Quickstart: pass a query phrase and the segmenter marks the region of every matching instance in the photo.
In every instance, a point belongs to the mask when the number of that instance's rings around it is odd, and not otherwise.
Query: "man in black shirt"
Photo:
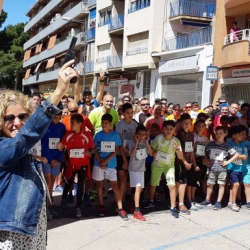
[[[140,112],[135,114],[133,118],[134,119],[141,125],[143,125],[146,119],[150,117],[152,115],[149,112],[150,104],[148,99],[146,98],[142,98],[140,102],[141,111]]]

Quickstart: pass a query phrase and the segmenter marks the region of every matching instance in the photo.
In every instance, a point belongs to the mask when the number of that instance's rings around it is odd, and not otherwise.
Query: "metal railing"
[[[86,62],[85,65],[85,70],[84,68],[83,72],[88,73],[93,72],[94,68],[94,62],[90,61],[88,62]]]
[[[137,54],[147,53],[148,51],[148,47],[144,47],[142,48],[138,47],[140,48],[131,49],[127,51],[126,50],[126,55],[129,56]]]
[[[111,18],[108,19],[103,21],[102,20],[99,24],[98,22],[98,27],[100,27],[106,25],[110,23]]]
[[[100,57],[96,59],[96,63],[100,63],[105,62],[108,60],[108,56],[104,57]]]
[[[86,36],[86,40],[90,40],[95,39],[95,28],[96,27],[92,28],[88,30],[87,29]]]
[[[95,3],[98,1],[94,0],[88,0],[88,4],[87,2],[88,6],[89,7],[91,7],[97,4]]]
[[[175,2],[170,2],[170,18],[173,17],[181,15],[186,15],[202,17],[206,17],[211,18],[215,15],[216,9],[216,3],[204,3],[193,1],[183,0],[179,0]]]
[[[110,31],[118,29],[124,27],[124,13],[120,14],[118,16],[111,18],[111,21],[110,19],[108,30]]]
[[[194,47],[200,45],[208,43],[211,43],[212,29],[210,26],[209,28],[205,28],[194,31],[186,34],[180,35],[174,38],[165,40],[164,51],[169,51],[186,48],[190,47]]]
[[[150,6],[150,0],[149,1],[141,4],[138,4],[132,5],[128,11],[128,13],[130,13],[135,12]]]
[[[107,67],[108,69],[117,68],[121,68],[122,66],[123,59],[122,54],[117,54],[119,55],[109,57],[107,63]]]
[[[229,34],[224,38],[224,45],[239,41],[243,40],[247,40],[250,41],[250,29],[245,29],[243,30],[235,31],[231,30]]]

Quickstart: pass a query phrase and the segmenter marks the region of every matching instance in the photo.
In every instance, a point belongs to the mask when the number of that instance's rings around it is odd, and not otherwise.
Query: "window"
[[[143,97],[145,97],[149,99],[150,99],[150,89],[151,75],[151,71],[146,71],[144,72],[143,83]]]
[[[104,45],[98,46],[98,57],[96,61],[98,63],[107,61],[108,57],[111,55],[110,48],[110,44],[106,44]]]
[[[131,1],[131,6],[128,12],[131,13],[147,7],[150,6],[150,0],[133,0],[135,1]]]
[[[104,11],[100,11],[100,18],[99,18],[100,20],[98,26],[99,27],[103,26],[108,24],[111,18],[111,11],[112,13],[111,9],[107,9]]]
[[[148,32],[149,31],[133,35],[128,37],[129,42],[128,44],[128,48],[127,55],[132,55],[136,54],[147,53],[148,51]]]

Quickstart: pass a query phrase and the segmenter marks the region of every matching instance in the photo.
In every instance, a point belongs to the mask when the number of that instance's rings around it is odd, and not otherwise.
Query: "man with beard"
[[[150,104],[148,99],[146,98],[142,98],[140,102],[141,111],[140,112],[135,114],[133,118],[135,120],[141,125],[143,125],[147,118],[149,118],[151,115],[149,111],[150,107]]]
[[[82,97],[83,103],[79,108],[78,112],[81,114],[82,114],[88,117],[91,111],[95,108],[96,108],[94,104],[92,102],[92,92],[89,90],[85,90],[83,93]]]

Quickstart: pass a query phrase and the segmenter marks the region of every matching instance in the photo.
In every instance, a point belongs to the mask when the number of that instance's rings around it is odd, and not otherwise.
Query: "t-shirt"
[[[167,120],[172,120],[177,121],[179,118],[180,120],[180,118],[179,114],[177,117],[173,117],[175,116],[173,114],[169,115],[166,119]]]
[[[96,133],[102,130],[101,123],[101,119],[104,113],[102,109],[102,107],[98,107],[100,108],[96,108],[90,112],[89,117],[89,119],[93,125],[95,129],[95,133]],[[117,112],[113,108],[110,110],[110,114],[111,114],[113,118],[112,123],[115,127],[116,126],[119,120],[119,118]]]
[[[153,141],[151,145],[151,146],[153,149],[158,151],[156,156],[152,164],[153,165],[164,168],[167,167],[171,167],[172,169],[175,165],[176,150],[174,146],[173,147],[173,142],[175,141],[180,149],[181,151],[181,144],[179,140],[175,137],[174,137],[170,140],[166,140],[163,135],[158,135]]]
[[[146,114],[144,114],[141,110],[140,112],[134,115],[133,119],[137,121],[136,122],[140,124],[141,125],[143,125],[147,118],[148,118],[152,115],[150,113]]]
[[[244,146],[244,149],[245,153],[243,153],[247,155],[247,162],[246,160],[244,165],[243,163],[243,166],[242,171],[243,175],[250,174],[250,141],[246,140],[242,142]]]
[[[207,138],[203,135],[201,137],[199,136],[195,133],[194,134],[194,153],[196,158],[201,158],[205,156],[205,148],[208,143],[209,142]]]
[[[229,144],[227,142],[221,143],[223,144],[218,144],[214,141],[210,141],[206,148],[206,153],[210,154],[209,155],[209,158],[212,166],[211,167],[211,171],[216,172],[226,172],[226,167],[221,166],[218,162],[222,161],[226,160],[229,155],[232,156],[235,154],[236,154],[236,150]]]
[[[82,128],[85,131],[88,131],[91,130],[89,131],[93,130],[93,126],[90,121],[89,118],[83,115],[82,116],[84,120],[84,122]],[[63,118],[62,122],[65,126],[66,127],[66,131],[71,131],[70,121],[71,119],[71,115],[67,115],[67,116]],[[86,129],[87,127],[87,130]]]
[[[148,155],[148,154],[145,141],[143,141],[138,143],[137,151],[135,156],[131,156],[130,158],[128,170],[134,172],[142,172],[146,170],[145,167],[145,162]],[[136,143],[134,139],[130,140],[129,139],[128,145],[130,155]]]
[[[115,147],[121,146],[122,144],[122,142],[119,134],[115,131],[111,131],[111,132],[107,134],[102,131],[101,131],[97,133],[94,138],[94,144],[97,148],[97,151],[99,155],[100,159],[105,159],[109,157],[114,151],[115,153]],[[107,167],[110,168],[115,168],[117,167],[117,163],[116,156],[115,156],[108,162]],[[99,163],[98,163],[96,158],[94,158],[94,165],[100,167]]]
[[[146,163],[152,164],[152,163],[154,159],[154,157],[149,155],[148,156],[146,159]],[[149,145],[151,145],[156,136],[150,136],[149,141]]]

